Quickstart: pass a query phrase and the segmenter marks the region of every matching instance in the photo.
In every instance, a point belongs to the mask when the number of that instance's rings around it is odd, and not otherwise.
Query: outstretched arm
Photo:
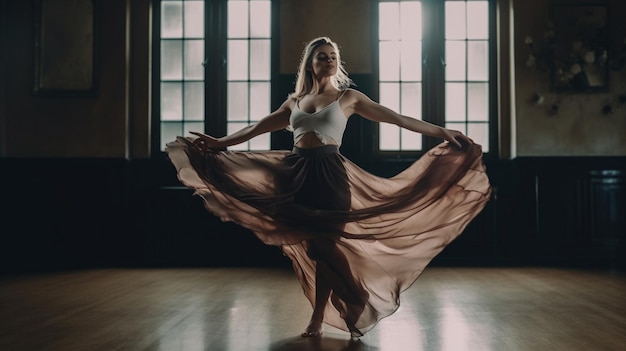
[[[189,132],[199,137],[194,141],[194,145],[202,150],[222,148],[246,142],[256,136],[269,132],[280,130],[286,128],[289,124],[289,118],[293,102],[289,98],[276,110],[269,115],[263,118],[259,122],[250,125],[232,134],[220,138],[216,138],[199,132]]]
[[[373,101],[363,93],[355,90],[351,90],[350,98],[352,110],[351,112],[358,114],[370,120],[394,124],[403,128],[426,135],[443,139],[449,142],[458,148],[462,148],[467,145],[474,144],[471,139],[459,131],[448,129],[420,120],[400,114],[388,108]]]

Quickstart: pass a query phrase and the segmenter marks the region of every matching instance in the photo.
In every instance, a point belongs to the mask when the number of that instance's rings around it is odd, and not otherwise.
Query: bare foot
[[[323,333],[323,332],[321,324],[315,323],[311,323],[305,330],[301,335],[303,337],[320,337]]]
[[[359,330],[359,329],[354,326],[348,326],[349,331],[350,329],[350,334],[352,339],[357,339],[365,335]]]

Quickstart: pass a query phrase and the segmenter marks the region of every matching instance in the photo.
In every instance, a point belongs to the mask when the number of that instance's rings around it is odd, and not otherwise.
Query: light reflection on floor
[[[43,350],[52,351],[84,350],[89,351],[131,350],[136,351],[448,351],[622,350],[626,342],[626,307],[623,297],[626,285],[623,275],[613,273],[559,269],[526,268],[494,269],[435,268],[427,271],[417,284],[402,294],[400,310],[386,318],[359,340],[351,340],[346,332],[326,326],[322,338],[303,338],[299,336],[310,318],[311,309],[293,272],[256,269],[138,270],[106,270],[64,273],[6,279],[0,285],[0,350],[17,351]]]

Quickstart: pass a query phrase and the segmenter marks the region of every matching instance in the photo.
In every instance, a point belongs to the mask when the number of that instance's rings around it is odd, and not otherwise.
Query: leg
[[[322,335],[322,326],[324,315],[324,311],[330,295],[331,291],[330,287],[324,278],[325,272],[327,268],[325,264],[320,262],[316,262],[316,285],[314,309],[308,326],[302,334],[303,337],[313,337]]]
[[[315,284],[315,295],[313,313],[308,327],[302,335],[307,336],[316,336],[321,335],[322,327],[326,305],[332,295],[341,296],[342,300],[351,300],[355,295],[351,292],[364,290],[354,280],[346,258],[337,246],[334,239],[312,239],[307,242],[307,255],[316,263]],[[319,153],[308,156],[306,174],[301,186],[294,195],[294,202],[313,209],[348,211],[350,207],[351,197],[348,177],[341,158],[336,152],[330,153],[321,148]],[[352,316],[347,307],[341,309],[343,315]],[[343,227],[343,223],[338,225]]]
[[[333,239],[316,239],[308,242],[308,253],[310,258],[316,261],[316,295],[314,309],[311,321],[303,336],[316,336],[321,335],[321,327],[324,316],[324,312],[330,293],[334,291],[333,304],[340,310],[353,337],[363,336],[361,332],[354,326],[363,311],[368,298],[368,294],[359,283],[354,280],[349,264]]]

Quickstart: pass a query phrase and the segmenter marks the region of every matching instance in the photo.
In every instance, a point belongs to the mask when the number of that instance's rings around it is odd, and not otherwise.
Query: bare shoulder
[[[341,92],[339,99],[339,104],[346,118],[348,118],[354,113],[355,109],[354,107],[356,99],[355,95],[356,95],[357,91],[351,88],[347,88]]]
[[[344,97],[346,101],[344,103],[357,109],[359,105],[362,106],[367,105],[373,103],[372,99],[364,93],[360,91],[355,89],[350,88],[346,90]]]
[[[346,89],[343,95],[342,99],[344,99],[352,101],[357,101],[363,99],[370,99],[365,94],[360,91],[353,88],[350,88]]]
[[[287,98],[281,105],[279,108],[281,110],[285,110],[289,111],[293,110],[295,104],[297,100],[297,98],[292,94],[290,94]]]
[[[347,106],[353,106],[362,102],[370,100],[368,96],[360,91],[352,88],[347,88],[344,92],[341,98],[342,105]]]
[[[363,110],[373,105],[373,101],[366,94],[360,91],[355,89],[349,88],[345,92],[341,102],[342,106],[347,113],[347,114],[351,114],[355,113],[359,114],[363,112]]]

